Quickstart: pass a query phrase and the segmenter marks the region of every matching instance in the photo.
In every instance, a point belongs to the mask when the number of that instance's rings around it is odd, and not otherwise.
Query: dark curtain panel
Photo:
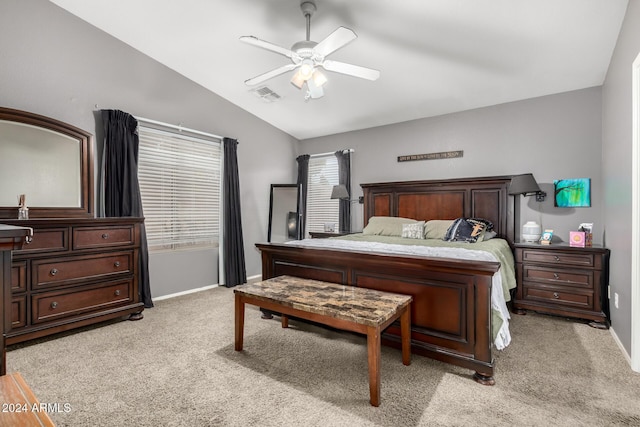
[[[298,202],[298,214],[299,218],[298,229],[298,240],[303,239],[305,235],[306,217],[306,205],[308,185],[308,172],[310,155],[305,154],[297,157],[298,167],[297,183],[300,187],[300,196]]]
[[[224,227],[223,250],[225,281],[224,286],[231,287],[241,284],[246,283],[246,270],[241,217],[239,178],[237,159],[237,140],[229,138],[224,138],[224,174],[223,178],[224,196]]]
[[[100,185],[104,195],[104,213],[106,217],[144,217],[138,179],[138,156],[139,140],[137,130],[137,120],[129,114],[118,110],[101,110],[104,132],[103,172]],[[141,245],[139,259],[139,287],[140,299],[146,308],[153,307],[150,288],[148,265],[148,250],[145,226],[141,223]]]
[[[339,229],[343,232],[351,232],[351,209],[350,211],[351,204],[350,200],[352,196],[350,181],[351,183],[350,164],[350,151],[346,150],[335,151],[338,164],[339,184],[345,185],[349,195],[349,199],[343,199],[339,200]]]

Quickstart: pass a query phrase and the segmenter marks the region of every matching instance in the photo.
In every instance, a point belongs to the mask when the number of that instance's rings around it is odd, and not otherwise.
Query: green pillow
[[[444,239],[446,233],[448,229],[452,224],[454,220],[431,220],[426,222],[425,227],[425,239]]]
[[[403,224],[411,224],[419,222],[412,219],[397,217],[390,217],[374,216],[369,219],[368,225],[363,230],[363,234],[368,235],[378,235],[402,237]]]

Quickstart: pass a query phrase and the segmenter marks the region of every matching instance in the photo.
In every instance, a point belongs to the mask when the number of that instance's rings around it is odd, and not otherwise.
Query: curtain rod
[[[326,156],[331,155],[335,153],[335,151],[331,151],[333,152],[320,153],[316,154],[311,154],[310,157],[315,157]],[[344,151],[352,153],[356,150],[352,149],[346,149],[341,151],[346,152]],[[338,151],[340,150],[335,150]]]
[[[192,129],[184,127],[180,125],[174,125],[158,121],[140,117],[135,117],[139,121],[171,128],[180,131],[186,131],[192,133],[210,137],[215,138],[222,140],[224,137],[217,135]]]

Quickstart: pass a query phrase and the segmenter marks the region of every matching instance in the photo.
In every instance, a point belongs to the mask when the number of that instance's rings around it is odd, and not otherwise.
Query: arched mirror
[[[298,240],[298,200],[300,192],[300,187],[296,184],[271,184],[268,238],[268,242],[280,243],[291,240]]]
[[[57,120],[27,112],[0,107],[0,218],[18,219],[18,200],[20,195],[24,195],[30,218],[67,218],[92,217],[93,205],[93,179],[91,135],[83,130]]]

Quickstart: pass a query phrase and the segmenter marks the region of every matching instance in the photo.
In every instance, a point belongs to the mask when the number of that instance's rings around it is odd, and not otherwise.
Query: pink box
[[[570,246],[575,247],[585,247],[586,243],[586,234],[585,232],[577,231],[570,231]]]

